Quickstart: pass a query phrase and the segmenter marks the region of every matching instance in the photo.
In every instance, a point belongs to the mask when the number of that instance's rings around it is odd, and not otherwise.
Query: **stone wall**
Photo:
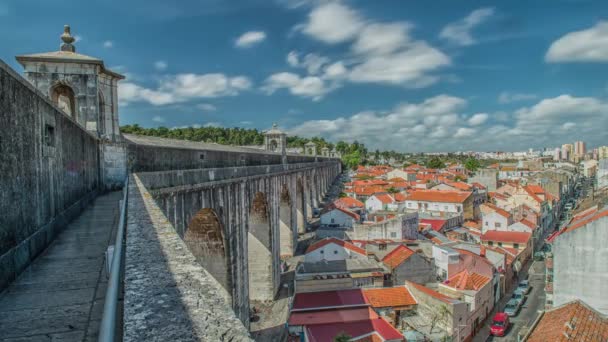
[[[140,136],[125,134],[124,136],[128,145],[128,156],[130,171],[135,172],[164,171],[209,168],[220,168],[240,166],[253,166],[282,164],[282,154],[257,149],[223,145],[145,136]],[[332,160],[328,158],[289,154],[286,159],[289,164]]]
[[[4,63],[0,61],[0,242],[0,289],[6,287],[54,238],[62,227],[79,213],[97,193],[100,187],[99,170],[99,146],[96,138],[54,106],[46,97]]]
[[[251,341],[247,329],[235,314],[230,305],[230,294],[199,264],[194,256],[142,184],[136,175],[132,175],[129,186],[126,251],[125,260],[123,341],[127,342],[152,341]]]

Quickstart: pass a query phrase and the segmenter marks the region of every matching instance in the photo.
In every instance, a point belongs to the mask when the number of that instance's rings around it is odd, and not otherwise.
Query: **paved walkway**
[[[0,295],[0,341],[26,341],[30,342],[47,341],[96,341],[103,309],[103,305],[107,284],[105,268],[105,251],[113,236],[113,230],[117,225],[121,192],[114,192],[99,197],[51,243],[49,247]]]

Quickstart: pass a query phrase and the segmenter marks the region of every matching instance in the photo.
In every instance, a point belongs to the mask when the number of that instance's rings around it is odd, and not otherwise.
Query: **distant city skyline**
[[[139,124],[144,127],[220,126],[266,129],[276,122],[291,134],[308,137],[321,136],[333,141],[362,141],[368,148],[418,152],[482,150],[514,151],[560,145],[584,136],[589,146],[605,145],[608,122],[608,65],[608,8],[603,1],[558,1],[549,6],[532,6],[526,2],[498,2],[495,7],[479,1],[466,2],[437,1],[441,11],[429,11],[428,4],[420,2],[283,0],[230,3],[215,0],[170,2],[158,0],[106,1],[92,13],[87,4],[71,0],[57,3],[10,1],[0,3],[0,38],[4,42],[0,57],[18,71],[23,69],[15,62],[14,55],[58,50],[63,24],[71,24],[78,52],[103,59],[108,68],[127,75],[119,88],[121,124]]]

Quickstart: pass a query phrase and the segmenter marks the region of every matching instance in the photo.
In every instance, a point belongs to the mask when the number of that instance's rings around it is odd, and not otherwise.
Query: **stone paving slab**
[[[122,197],[122,192],[114,192],[99,197],[57,237],[55,241],[0,295],[0,342],[15,342],[62,341],[66,342],[96,340],[103,309],[107,280],[104,268],[105,252],[111,242],[112,232],[116,228],[119,214],[119,202]]]

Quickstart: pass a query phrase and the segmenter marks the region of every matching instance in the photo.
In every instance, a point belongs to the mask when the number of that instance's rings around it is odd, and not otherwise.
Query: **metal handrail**
[[[116,321],[118,302],[118,297],[120,289],[120,280],[121,276],[120,272],[122,257],[124,234],[126,223],[126,215],[128,195],[129,177],[128,175],[124,187],[123,199],[121,207],[120,218],[117,231],[110,272],[110,276],[105,298],[103,315],[100,327],[98,341],[101,342],[113,342],[116,331]]]

